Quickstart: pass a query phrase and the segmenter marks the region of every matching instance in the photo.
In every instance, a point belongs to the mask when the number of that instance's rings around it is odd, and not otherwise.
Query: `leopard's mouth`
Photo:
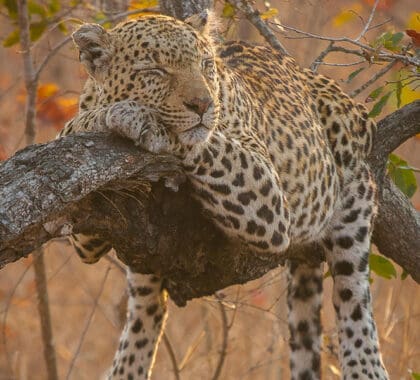
[[[200,123],[197,124],[181,132],[183,133],[191,131],[195,129],[202,128],[208,129],[207,126],[200,122]]]

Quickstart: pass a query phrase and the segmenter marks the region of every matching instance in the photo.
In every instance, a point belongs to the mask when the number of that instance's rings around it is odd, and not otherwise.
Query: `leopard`
[[[73,39],[88,77],[80,101],[78,114],[68,122],[59,137],[83,131],[115,132],[130,139],[140,148],[156,154],[165,153],[178,157],[193,189],[193,197],[198,200],[206,216],[229,238],[240,240],[258,254],[283,256],[290,247],[314,243],[322,247],[333,281],[333,299],[338,335],[339,357],[342,379],[389,379],[381,357],[377,330],[372,312],[368,259],[374,220],[377,210],[376,186],[367,158],[372,146],[376,128],[365,107],[343,92],[334,80],[300,67],[293,58],[267,46],[238,41],[221,41],[215,33],[211,14],[204,12],[181,21],[165,15],[153,14],[126,21],[108,30],[97,24],[86,23],[73,33]],[[167,299],[163,279],[156,275],[146,275],[128,270],[128,317],[107,379],[151,379],[157,349],[167,318]],[[323,272],[322,266],[308,263],[289,257],[286,266],[288,280],[287,295],[291,380],[321,379],[320,355],[322,330],[320,318]],[[95,263],[113,247],[95,235],[73,234],[73,244],[84,262]]]

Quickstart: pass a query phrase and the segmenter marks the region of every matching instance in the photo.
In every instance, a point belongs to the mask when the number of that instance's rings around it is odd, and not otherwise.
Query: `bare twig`
[[[69,42],[72,40],[71,36],[68,36],[54,46],[48,53],[38,67],[35,73],[35,80],[38,81],[41,73],[48,63],[49,63],[50,59],[54,57],[57,52]]]
[[[365,35],[368,31],[371,24],[373,20],[376,9],[379,2],[379,0],[376,0],[372,8],[372,10],[369,16],[368,20],[365,25],[363,29],[359,35],[355,40],[356,41],[358,41],[365,36]]]
[[[12,359],[11,358],[11,354],[8,349],[8,344],[6,335],[7,319],[11,303],[17,289],[20,284],[30,269],[32,265],[32,263],[26,267],[22,272],[11,290],[11,291],[6,302],[5,309],[1,311],[4,312],[2,323],[2,345],[3,343],[5,353],[7,366],[10,372],[13,372],[11,363]]]
[[[105,274],[101,282],[99,290],[97,296],[95,297],[93,306],[89,315],[86,322],[80,338],[79,343],[73,356],[66,376],[66,380],[70,379],[70,376],[75,364],[82,346],[83,342],[92,320],[98,305],[101,296],[104,289],[107,278],[111,268],[109,265],[106,270]]]
[[[342,42],[351,44],[359,47],[368,52],[372,53],[376,61],[390,61],[397,60],[405,64],[413,65],[420,68],[420,59],[412,56],[392,53],[387,52],[373,47],[367,44],[362,43],[359,41],[346,37],[329,37],[307,32],[298,29],[281,23],[270,22],[270,24],[282,27],[283,29],[292,31],[299,35],[304,36],[304,38],[310,38],[327,41],[334,42]],[[286,36],[285,38],[294,38]]]
[[[50,312],[45,270],[44,257],[44,253],[41,248],[34,253],[34,265],[35,279],[38,301],[38,310],[40,318],[45,362],[47,367],[48,380],[58,380],[58,376],[55,351],[53,343],[53,337]]]
[[[329,50],[332,52],[341,52],[345,54],[350,54],[366,58],[366,56],[364,55],[362,50],[357,50],[346,48],[342,46],[334,46]]]
[[[114,266],[122,273],[125,275],[126,274],[126,270],[121,262],[117,260],[108,254],[105,257],[104,255],[104,259],[109,262]]]
[[[180,371],[178,366],[176,357],[172,346],[168,337],[166,333],[163,333],[163,339],[164,343],[169,355],[172,365],[175,378],[175,380],[180,380]]]
[[[20,43],[22,51],[23,64],[24,68],[24,77],[27,94],[26,95],[26,111],[25,134],[26,144],[29,145],[34,143],[35,135],[35,119],[36,109],[35,105],[36,99],[37,82],[35,76],[34,66],[31,53],[31,47],[28,8],[27,0],[20,0],[17,2],[18,8],[18,21],[20,32]]]
[[[334,47],[334,42],[330,42],[330,43],[318,56],[312,63],[310,67],[311,71],[316,72],[319,66],[323,61],[324,58],[331,52],[333,47]]]
[[[187,349],[185,354],[181,361],[178,367],[180,372],[184,370],[192,356],[194,352],[195,352],[204,336],[204,331],[201,331],[197,338],[195,340]]]
[[[351,97],[355,97],[367,88],[393,68],[397,62],[396,60],[391,62],[376,73],[366,82],[363,85],[358,88],[354,90],[349,94]]]
[[[374,29],[378,28],[392,21],[392,18],[389,18],[372,26],[368,28],[368,31],[370,31]]]
[[[318,62],[319,65],[329,66],[340,67],[349,67],[358,65],[362,64],[366,62],[365,60],[360,60],[358,61],[346,63],[336,63],[322,62]]]
[[[222,323],[222,345],[219,356],[219,360],[217,364],[216,369],[212,378],[212,380],[218,380],[220,376],[226,356],[227,352],[228,339],[229,333],[229,329],[226,311],[222,299],[218,298],[218,303],[221,315]]]
[[[243,12],[245,16],[256,28],[271,46],[285,55],[289,55],[289,54],[283,45],[282,45],[273,32],[269,27],[261,18],[258,11],[254,10],[247,0],[230,0],[228,1],[238,9]]]
[[[27,145],[33,144],[35,140],[36,130],[35,122],[38,79],[34,66],[33,59],[31,54],[30,25],[27,0],[20,0],[17,2],[18,8],[18,21],[20,32],[20,43],[22,51],[26,92],[25,131],[25,140]],[[38,300],[38,308],[41,324],[44,351],[44,355],[47,371],[48,380],[58,380],[57,366],[54,347],[48,298],[48,292],[44,261],[43,262],[42,248],[40,248],[37,253],[34,260],[34,269]]]

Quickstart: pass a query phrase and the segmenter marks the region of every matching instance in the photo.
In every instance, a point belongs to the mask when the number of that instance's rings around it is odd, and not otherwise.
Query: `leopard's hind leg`
[[[115,355],[112,368],[109,374],[108,380],[145,380],[150,379],[154,361],[161,336],[167,316],[167,298],[166,293],[162,288],[162,280],[156,276],[134,273],[128,269],[127,275],[129,296],[128,303],[127,320],[120,338],[119,346]]]
[[[378,338],[375,322],[372,315],[372,309],[369,285],[369,274],[368,259],[370,248],[370,237],[373,226],[373,219],[376,211],[375,200],[375,185],[367,166],[362,164],[350,173],[343,189],[341,207],[334,215],[330,230],[330,236],[324,240],[326,256],[334,282],[333,295],[333,301],[336,313],[339,341],[339,353],[343,379],[374,379],[387,380],[388,376],[380,355]]]
[[[290,358],[291,380],[320,380],[320,363],[321,331],[320,312],[322,301],[322,283],[323,275],[321,266],[312,266],[302,263],[288,261],[288,320],[290,335]]]

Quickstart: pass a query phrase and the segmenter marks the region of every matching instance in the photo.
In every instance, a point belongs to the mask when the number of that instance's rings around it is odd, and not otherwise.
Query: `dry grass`
[[[70,247],[62,243],[52,243],[46,249],[47,272],[55,343],[60,379],[65,379],[100,290],[100,283],[111,265],[106,282],[69,379],[80,380],[97,379],[104,373],[111,362],[121,327],[121,299],[124,294],[125,280],[120,270],[104,260],[93,266],[82,265]],[[245,379],[264,380],[288,378],[288,336],[286,320],[285,293],[286,286],[282,269],[278,269],[258,280],[241,287],[236,286],[223,290],[222,295],[230,327],[226,359],[221,379]],[[46,379],[36,306],[36,298],[33,272],[31,267],[32,259],[26,259],[4,268],[0,279],[1,317],[0,379],[12,379],[27,380]],[[416,300],[420,299],[420,288],[411,280],[385,280],[375,277],[372,286],[374,301],[374,312],[380,333],[383,355],[392,379],[409,379],[409,369],[419,371],[420,357],[420,305]],[[180,309],[171,304],[166,333],[174,350],[181,373],[181,379],[210,379],[218,361],[222,338],[221,317],[217,300],[212,297],[191,302],[184,308]],[[334,313],[331,303],[331,278],[325,281],[325,299],[323,311],[324,334],[323,371],[324,379],[338,379],[336,353]],[[165,345],[160,346],[154,379],[173,379],[172,366]]]

